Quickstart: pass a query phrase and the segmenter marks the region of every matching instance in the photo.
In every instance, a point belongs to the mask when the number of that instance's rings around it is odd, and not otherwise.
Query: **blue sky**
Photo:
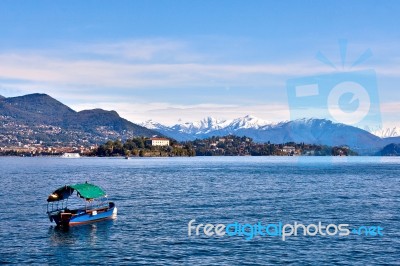
[[[352,70],[373,69],[377,75],[379,98],[383,122],[386,127],[399,126],[398,119],[400,97],[397,86],[400,80],[400,52],[399,48],[400,3],[396,1],[153,1],[138,1],[1,1],[0,18],[0,94],[8,97],[37,92],[47,93],[77,110],[98,107],[118,111],[120,115],[132,121],[154,120],[168,124],[199,119],[206,116],[228,119],[250,114],[269,121],[278,121],[290,119],[286,83],[288,79],[319,75],[346,70],[341,68],[341,60],[338,40],[347,39],[346,67],[355,61],[365,50],[371,49],[373,56]],[[335,70],[315,59],[319,51],[339,67]],[[319,111],[309,108],[303,115],[318,117]]]

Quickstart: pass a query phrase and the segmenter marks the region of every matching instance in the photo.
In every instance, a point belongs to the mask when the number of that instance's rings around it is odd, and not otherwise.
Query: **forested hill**
[[[77,112],[60,102],[46,94],[31,94],[23,96],[6,98],[0,96],[0,145],[9,145],[26,144],[45,143],[51,145],[56,143],[77,144],[99,144],[109,139],[114,139],[118,138],[125,139],[131,138],[135,136],[146,136],[161,135],[158,132],[132,123],[127,120],[120,117],[117,112],[99,109],[87,110]]]

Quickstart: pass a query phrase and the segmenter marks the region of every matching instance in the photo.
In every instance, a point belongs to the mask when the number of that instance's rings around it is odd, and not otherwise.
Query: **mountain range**
[[[176,139],[180,141],[199,139],[215,136],[233,135],[250,137],[257,142],[285,143],[290,142],[314,144],[334,146],[348,146],[361,154],[374,154],[386,145],[390,143],[400,143],[400,137],[381,138],[369,132],[353,126],[337,123],[324,119],[301,119],[276,123],[271,123],[267,121],[259,119],[253,116],[247,115],[247,116],[231,120],[220,120],[210,117],[194,122],[178,124],[169,127],[151,120],[141,123],[142,126],[155,130],[165,135]]]
[[[47,144],[76,145],[101,144],[108,140],[127,139],[136,136],[150,137],[155,135],[168,137],[181,141],[207,138],[213,136],[237,135],[250,137],[256,142],[286,143],[291,142],[335,146],[345,145],[362,154],[374,154],[390,143],[400,143],[400,137],[381,138],[359,128],[322,119],[303,119],[273,123],[249,115],[231,120],[220,120],[210,117],[199,121],[183,123],[172,126],[166,126],[151,120],[138,125],[120,117],[116,111],[106,111],[101,109],[85,110],[77,112],[46,94],[37,94],[6,98],[0,95],[0,146],[6,146],[43,143]]]
[[[7,98],[0,96],[0,144],[9,145],[21,143],[24,144],[31,144],[43,142],[52,144],[56,143],[85,144],[96,144],[101,143],[109,139],[115,139],[120,138],[124,139],[136,136],[151,136],[159,134],[153,130],[142,127],[120,117],[116,111],[107,111],[100,109],[86,110],[77,112],[46,94],[40,94],[36,93],[23,96]]]

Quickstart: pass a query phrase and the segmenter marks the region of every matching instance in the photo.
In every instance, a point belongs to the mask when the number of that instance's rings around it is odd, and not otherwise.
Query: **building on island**
[[[162,138],[154,137],[152,138],[151,138],[147,140],[146,141],[147,144],[153,146],[169,146],[170,144],[170,140],[165,138]]]
[[[287,153],[295,153],[295,147],[291,146],[284,146],[282,150],[282,152]]]

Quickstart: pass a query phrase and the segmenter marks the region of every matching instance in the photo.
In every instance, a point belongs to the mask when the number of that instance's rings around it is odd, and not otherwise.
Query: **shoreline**
[[[280,155],[210,155],[212,156],[206,155],[199,155],[195,156],[131,156],[127,158],[129,159],[150,158],[188,158],[201,157],[199,158],[208,157],[341,157],[345,158],[346,157],[398,157],[400,156],[380,155],[351,155],[347,156],[333,155]],[[125,156],[89,156],[81,155],[80,157],[72,158],[66,158],[61,155],[37,155],[31,156],[9,155],[1,155],[0,153],[0,158],[5,157],[28,158],[54,158],[69,159],[92,158],[108,158],[123,159],[127,159]]]

